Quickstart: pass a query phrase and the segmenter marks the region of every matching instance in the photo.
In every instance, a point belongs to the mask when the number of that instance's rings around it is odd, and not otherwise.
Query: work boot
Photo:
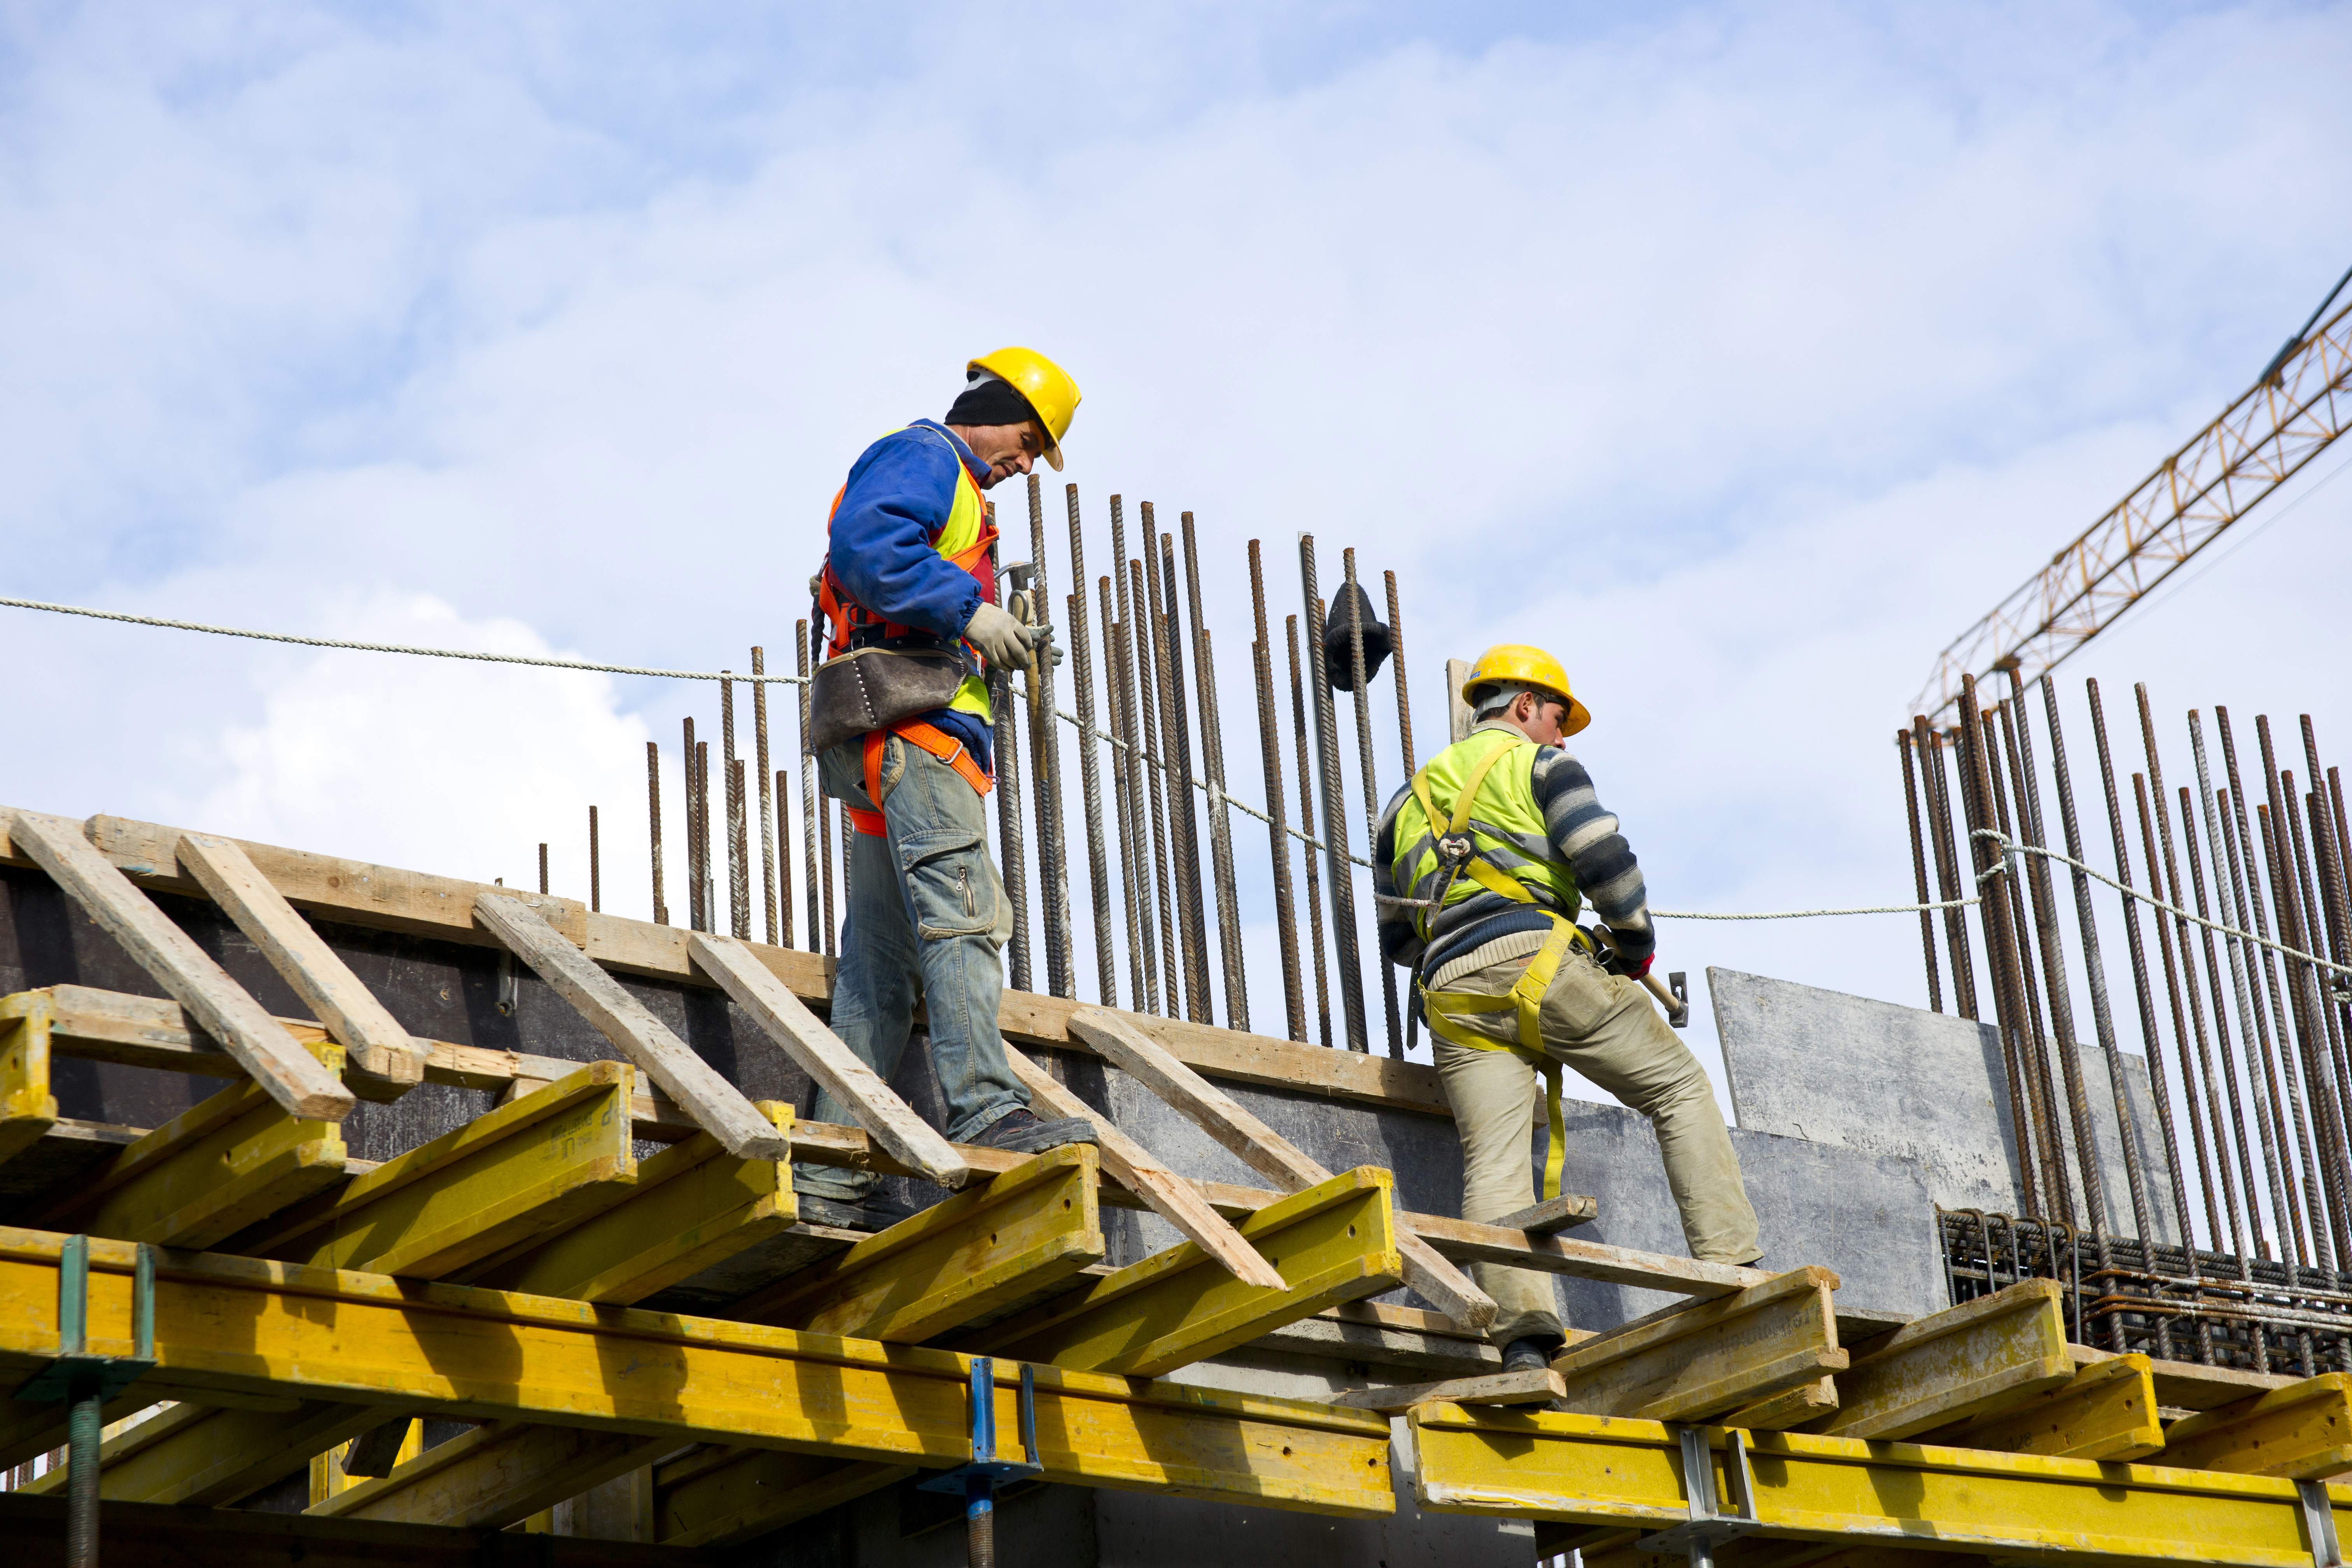
[[[1502,1372],[1508,1373],[1549,1371],[1551,1360],[1562,1345],[1563,1340],[1544,1337],[1525,1337],[1514,1340],[1506,1346],[1503,1354]]]
[[[870,1232],[884,1231],[914,1213],[878,1190],[857,1201],[824,1196],[803,1191],[794,1194],[800,1223]]]
[[[1068,1144],[1093,1144],[1098,1140],[1092,1121],[1079,1116],[1042,1121],[1027,1109],[1015,1108],[970,1140],[974,1144],[1022,1153],[1034,1154]]]

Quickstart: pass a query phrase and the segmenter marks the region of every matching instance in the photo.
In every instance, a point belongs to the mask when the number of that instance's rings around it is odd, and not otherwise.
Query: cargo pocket
[[[1001,903],[995,877],[987,863],[982,836],[960,831],[904,836],[898,845],[903,870],[914,910],[919,938],[927,941],[992,933],[999,922]]]
[[[1546,1037],[1565,1041],[1580,1041],[1598,1028],[1620,1002],[1612,980],[1592,959],[1577,950],[1564,955],[1540,1005],[1540,1025]]]

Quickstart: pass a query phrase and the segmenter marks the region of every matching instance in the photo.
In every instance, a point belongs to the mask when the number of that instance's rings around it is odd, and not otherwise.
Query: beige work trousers
[[[1761,1257],[1758,1222],[1706,1072],[1635,980],[1607,974],[1579,948],[1565,956],[1541,1003],[1538,1025],[1546,1051],[1652,1121],[1691,1256],[1701,1260],[1743,1264]],[[1467,1047],[1441,1038],[1434,1045],[1435,1060],[1455,1117],[1465,1161],[1464,1217],[1491,1222],[1537,1201],[1530,1142],[1544,1100],[1543,1079],[1533,1064],[1516,1051]],[[1492,1342],[1562,1334],[1551,1275],[1478,1262],[1471,1267],[1477,1285],[1498,1303]],[[1515,984],[1531,957],[1521,953],[1446,979],[1437,989],[1500,995]],[[1465,1028],[1499,1042],[1517,1039],[1516,1010],[1465,1016]]]

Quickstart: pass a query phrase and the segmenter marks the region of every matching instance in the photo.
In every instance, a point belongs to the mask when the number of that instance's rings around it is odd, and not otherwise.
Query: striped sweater
[[[1640,868],[1613,816],[1601,805],[1587,770],[1574,756],[1558,747],[1539,747],[1531,772],[1531,785],[1555,858],[1570,868],[1582,898],[1618,938],[1626,960],[1639,964],[1656,946]],[[1382,957],[1406,968],[1418,965],[1433,984],[1442,972],[1475,952],[1486,963],[1535,948],[1550,924],[1543,910],[1482,890],[1434,914],[1426,954],[1413,918],[1422,911],[1411,905],[1379,904],[1378,927]],[[1393,794],[1381,818],[1373,855],[1375,892],[1383,897],[1394,897],[1395,822],[1401,805],[1412,795],[1410,783]],[[1489,955],[1480,952],[1501,940],[1520,939]],[[1511,727],[1493,721],[1478,729]]]

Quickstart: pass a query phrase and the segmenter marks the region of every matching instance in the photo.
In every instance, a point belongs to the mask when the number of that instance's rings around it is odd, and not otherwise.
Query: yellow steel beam
[[[0,998],[0,1163],[40,1140],[55,1123],[58,1113],[49,1083],[51,1012],[47,996],[37,993]]]
[[[2142,1354],[2114,1356],[2082,1368],[2070,1382],[2033,1396],[2026,1405],[1933,1432],[1921,1439],[1935,1444],[2087,1459],[2135,1460],[2168,1448],[2168,1439],[2159,1421],[2150,1359]],[[2194,1463],[2168,1455],[2167,1463]],[[2195,1468],[2229,1468],[2235,1467],[2197,1464]]]
[[[1392,1289],[1404,1278],[1391,1205],[1393,1177],[1385,1170],[1363,1166],[1288,1196],[1254,1214],[1238,1227],[1242,1236],[1283,1275],[1288,1288],[1277,1292],[1237,1280],[1193,1242],[1181,1243],[982,1332],[976,1343],[1005,1353],[1074,1368],[1153,1376],[1220,1352],[1332,1305]]]
[[[310,1196],[341,1178],[347,1153],[337,1122],[298,1119],[288,1114],[260,1085],[249,1081],[231,1084],[131,1144],[39,1215],[47,1226],[127,1240],[199,1247],[214,1245],[274,1213]],[[341,1070],[342,1047],[318,1040],[301,1044],[330,1070]]]
[[[2176,1423],[2166,1434],[2166,1462],[2239,1473],[2306,1479],[2344,1474],[2352,1468],[2352,1378],[2338,1372],[2315,1377],[2252,1399],[2201,1413]]]
[[[2295,1482],[2178,1468],[1785,1433],[1750,1434],[1756,1535],[1743,1539],[1822,1541],[1853,1548],[1925,1548],[1984,1556],[2194,1563],[2254,1568],[2311,1568]],[[1418,1498],[1425,1509],[1656,1531],[1685,1523],[1690,1515],[1676,1428],[1639,1419],[1426,1405],[1409,1415]],[[1706,1428],[1718,1499],[1738,1497],[1727,1470],[1729,1428]],[[2339,1538],[2352,1530],[2352,1488],[2326,1487]]]
[[[349,1184],[236,1237],[236,1249],[307,1264],[436,1279],[502,1255],[625,1198],[635,1171],[628,1112],[631,1070],[625,1063],[596,1062],[373,1169]]]
[[[469,1276],[470,1281],[499,1289],[627,1305],[655,1294],[793,1226],[797,1215],[789,1162],[736,1158],[707,1132],[671,1146],[639,1163],[634,1185],[618,1204],[506,1260]],[[791,1132],[793,1110],[782,1101],[759,1101],[754,1105],[780,1131]]]
[[[727,1310],[729,1317],[896,1342],[917,1343],[1019,1301],[1101,1259],[1105,1247],[1099,1222],[1097,1153],[1087,1144],[1051,1150],[1004,1173],[908,1218],[827,1261],[807,1268]]]
[[[420,1414],[475,1420],[519,1420],[927,1468],[960,1466],[969,1456],[968,1356],[808,1332],[220,1255],[170,1254],[156,1271],[155,1367],[141,1385],[152,1397],[205,1399],[208,1394],[278,1394],[412,1407]],[[1036,1426],[1045,1479],[1365,1517],[1392,1512],[1385,1418],[1308,1403],[1039,1366]],[[61,1353],[58,1304],[61,1235],[0,1227],[0,1367],[27,1372]],[[94,1354],[131,1354],[133,1247],[95,1239],[90,1243],[89,1348]],[[1000,1371],[997,1432],[1018,1435],[1017,1386]],[[1016,1458],[1017,1436],[1000,1436],[1003,1457]]]

